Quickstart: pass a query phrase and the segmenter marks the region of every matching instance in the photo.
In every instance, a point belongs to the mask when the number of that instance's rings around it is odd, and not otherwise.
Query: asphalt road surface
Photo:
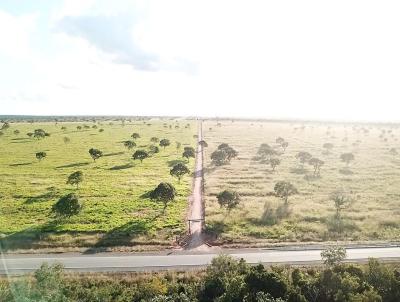
[[[174,270],[187,270],[208,265],[217,254],[213,253],[201,254],[139,255],[120,255],[116,254],[108,255],[66,255],[3,255],[0,262],[0,274],[17,274],[31,272],[37,269],[44,262],[52,263],[57,262],[64,264],[66,270],[73,271],[107,272],[124,271],[151,271]],[[313,263],[321,260],[320,255],[321,250],[299,250],[295,251],[281,250],[243,250],[230,253],[228,253],[237,258],[243,258],[249,263],[255,264],[257,263],[274,264],[285,263],[292,264]],[[366,260],[370,257],[379,258],[383,260],[400,260],[400,247],[380,247],[378,248],[361,248],[347,249],[347,260],[352,261],[361,261]]]

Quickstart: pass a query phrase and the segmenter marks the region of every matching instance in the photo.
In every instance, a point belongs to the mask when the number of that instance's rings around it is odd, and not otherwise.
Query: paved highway
[[[66,270],[75,271],[107,272],[120,271],[150,271],[171,270],[180,269],[185,270],[208,265],[217,254],[216,253],[194,254],[175,254],[166,255],[142,255],[138,254],[134,255],[120,255],[116,254],[106,255],[102,254],[92,255],[28,255],[3,255],[0,264],[0,274],[17,274],[31,272],[37,269],[44,262],[52,263],[59,262],[65,266]],[[249,263],[256,264],[254,263],[276,264],[283,263],[296,264],[317,262],[321,260],[320,255],[321,250],[299,250],[295,251],[281,250],[243,250],[236,252],[224,252],[238,258],[243,258]],[[380,247],[378,248],[363,248],[347,249],[347,259],[350,261],[360,261],[368,259],[369,257],[380,258],[384,260],[400,260],[400,247]]]

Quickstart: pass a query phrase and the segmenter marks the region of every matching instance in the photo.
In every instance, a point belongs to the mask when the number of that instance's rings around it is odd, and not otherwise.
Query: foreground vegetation
[[[49,266],[45,264],[31,277],[15,277],[8,279],[0,279],[0,302],[11,301],[39,301],[43,302],[88,301],[189,302],[206,302],[210,301],[229,302],[241,302],[314,302],[318,301],[329,302],[395,302],[400,301],[400,267],[396,264],[383,264],[371,258],[366,265],[343,264],[339,262],[320,267],[303,267],[275,266],[268,268],[261,265],[251,266],[247,264],[242,260],[236,260],[228,256],[220,256],[213,260],[211,265],[204,271],[180,273],[170,272],[162,273],[80,274],[65,273],[60,265]]]
[[[300,242],[343,241],[398,241],[400,237],[400,180],[398,173],[400,158],[397,151],[400,147],[398,140],[399,130],[398,125],[365,125],[309,123],[260,122],[223,120],[219,122],[209,121],[203,123],[204,140],[208,143],[205,156],[205,185],[206,225],[208,232],[217,238],[215,242],[227,245],[261,245],[281,242],[296,243]]]
[[[185,218],[187,207],[187,198],[191,189],[191,175],[187,171],[181,172],[184,164],[191,172],[194,160],[189,161],[182,156],[185,147],[196,147],[195,135],[197,131],[197,123],[187,120],[147,119],[126,121],[118,120],[111,121],[47,122],[14,122],[2,125],[0,140],[0,239],[3,249],[33,248],[31,249],[59,247],[63,250],[84,247],[97,248],[119,246],[130,246],[134,249],[154,249],[161,246],[169,246],[175,237],[185,231]],[[152,198],[151,192],[162,182],[173,185],[174,192],[165,199],[157,195]],[[181,164],[177,172],[171,174],[171,170],[176,164]]]

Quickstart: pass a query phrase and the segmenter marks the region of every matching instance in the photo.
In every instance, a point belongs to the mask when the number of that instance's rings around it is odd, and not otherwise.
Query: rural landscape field
[[[205,182],[206,230],[216,236],[219,244],[242,246],[254,246],[272,243],[301,242],[349,241],[353,242],[372,241],[395,241],[400,239],[400,180],[399,175],[400,159],[397,153],[400,146],[398,139],[399,131],[397,125],[316,123],[238,121],[225,120],[220,122],[208,121],[203,123],[204,139],[208,144],[204,158]],[[226,163],[215,165],[210,156],[221,144],[227,144],[237,152],[237,156]],[[239,194],[239,203],[232,209],[221,208],[216,197],[222,190],[229,190]],[[289,195],[287,205],[282,198],[276,196],[275,185],[281,181],[288,182],[296,188],[297,194]],[[338,191],[345,201],[339,206],[339,213],[336,212],[334,193]],[[340,158],[344,153],[353,154],[348,163]],[[308,152],[302,164],[298,156],[299,152]],[[270,164],[274,159],[279,159],[274,169]],[[312,163],[317,163],[316,172]]]
[[[400,180],[397,176],[400,160],[397,154],[397,128],[392,125],[367,125],[306,123],[229,120],[207,120],[200,122],[184,119],[150,119],[127,121],[109,121],[12,123],[2,131],[0,153],[2,185],[0,189],[1,200],[0,207],[2,245],[7,250],[46,248],[73,251],[81,248],[142,251],[168,248],[175,244],[175,240],[188,232],[187,222],[195,159],[182,157],[182,152],[186,147],[196,148],[198,127],[202,127],[204,185],[203,194],[205,224],[204,229],[209,244],[244,247],[338,241],[359,243],[364,242],[395,241],[400,238]],[[55,202],[69,193],[75,193],[83,204],[80,214],[60,218],[51,210]],[[161,182],[169,182],[176,188],[177,197],[166,205],[150,198],[149,193]],[[222,148],[220,144],[229,146],[236,154],[226,161],[216,162],[213,153]],[[180,180],[170,174],[171,168],[178,164],[188,165],[190,173],[184,173]],[[285,198],[278,193],[275,187],[281,181],[293,187],[294,191]],[[228,206],[219,201],[218,194],[225,191],[233,192],[237,198]],[[77,171],[82,172],[82,180],[77,184],[67,182],[68,176]],[[148,157],[140,160],[131,157],[138,150],[148,150]],[[102,150],[102,156],[93,159],[88,151],[92,148]],[[42,129],[48,136],[34,138],[34,129]],[[333,196],[339,192],[343,202],[337,205]],[[353,154],[349,161],[341,159],[342,154]],[[160,146],[161,139],[168,139],[169,146]],[[34,155],[41,152],[47,153],[43,159]],[[307,154],[303,160],[299,153]]]
[[[154,249],[171,245],[175,236],[184,233],[186,228],[185,219],[187,208],[187,198],[191,190],[191,178],[189,174],[184,175],[180,181],[169,174],[171,169],[176,163],[185,163],[191,170],[194,163],[193,157],[189,162],[181,156],[184,148],[196,146],[195,136],[197,129],[196,122],[188,120],[159,119],[126,121],[117,120],[109,121],[52,122],[12,122],[1,131],[0,144],[0,176],[1,180],[0,193],[0,231],[4,250],[59,248],[65,251],[88,247],[134,246],[134,249]],[[51,210],[56,201],[69,193],[75,193],[83,205],[80,214],[69,217],[58,217]],[[167,204],[165,211],[163,203],[149,198],[148,193],[161,182],[172,183],[177,193],[175,200]],[[68,176],[77,171],[82,172],[82,180],[78,185],[67,184]],[[149,157],[140,161],[131,157],[138,150],[147,150]],[[92,148],[100,150],[103,156],[94,161],[88,151]],[[31,133],[40,128],[49,136],[36,137]],[[163,147],[158,144],[161,139],[169,140],[170,145]],[[47,153],[44,159],[36,156],[41,152]],[[135,146],[125,146],[126,141],[134,142]],[[133,132],[138,134],[132,139]]]

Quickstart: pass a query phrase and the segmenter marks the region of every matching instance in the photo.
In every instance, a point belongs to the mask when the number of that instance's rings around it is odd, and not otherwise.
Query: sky
[[[204,0],[200,1],[182,0],[137,1],[79,0],[0,0],[0,114],[49,115],[170,115],[300,119],[367,121],[400,121],[398,110],[400,97],[400,1],[341,0],[329,1]]]

